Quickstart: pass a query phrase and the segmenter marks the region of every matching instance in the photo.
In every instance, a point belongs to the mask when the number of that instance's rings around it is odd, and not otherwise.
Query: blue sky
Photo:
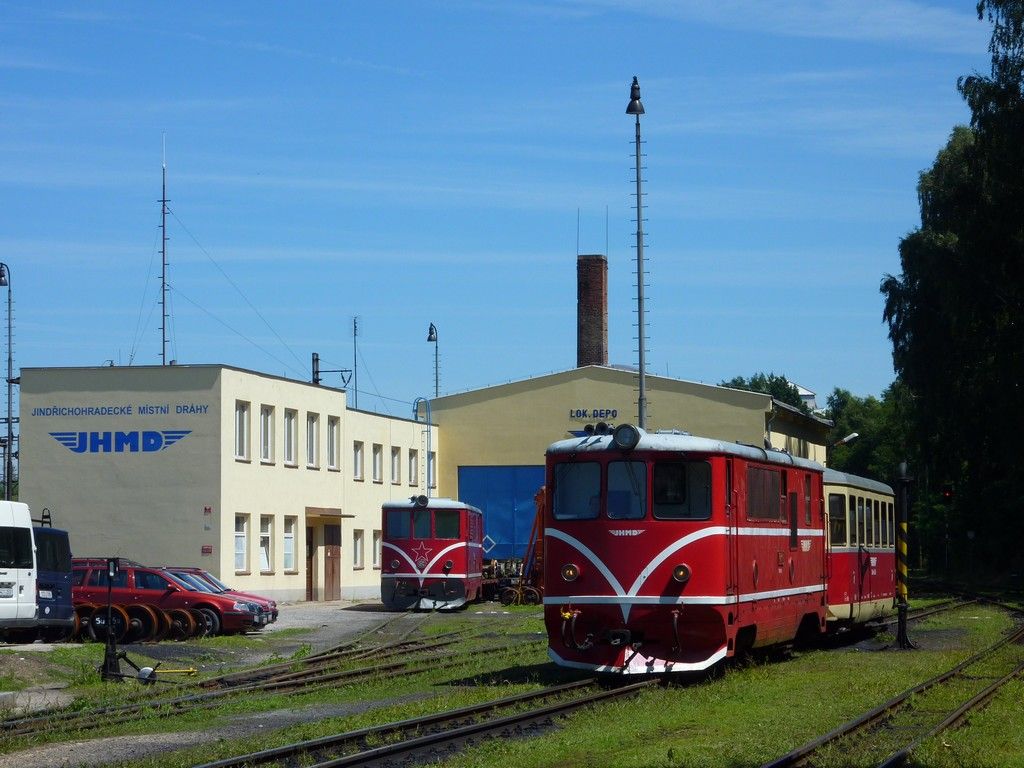
[[[610,277],[610,356],[612,363],[636,364],[633,119],[625,114],[633,74],[644,92],[648,372],[709,383],[771,370],[825,396],[835,387],[876,396],[894,379],[878,282],[899,269],[897,242],[919,223],[915,184],[955,126],[970,117],[955,87],[958,75],[988,71],[988,24],[977,20],[973,2],[785,2],[579,0],[495,3],[451,1],[403,3],[0,3],[0,258],[13,273],[15,367],[160,363],[159,207],[162,147],[166,136],[169,209],[170,357],[182,363],[223,363],[308,380],[314,350],[324,369],[353,367],[352,317],[359,316],[359,407],[408,416],[412,398],[434,393],[434,346],[426,341],[429,323],[438,327],[442,395],[575,366],[575,253],[608,252]]]

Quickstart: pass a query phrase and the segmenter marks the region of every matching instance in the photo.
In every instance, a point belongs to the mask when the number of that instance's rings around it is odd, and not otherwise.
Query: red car
[[[179,609],[194,610],[202,615],[207,625],[207,635],[242,632],[253,628],[258,608],[255,604],[240,598],[200,591],[160,569],[144,567],[130,561],[122,560],[118,571],[109,587],[109,593],[113,604],[122,606],[149,605],[168,611]],[[86,603],[97,605],[106,604],[108,595],[108,580],[106,559],[75,558],[73,565],[73,598],[76,605]]]
[[[277,621],[278,615],[278,610],[276,601],[257,594],[240,591],[231,588],[204,569],[196,567],[167,567],[163,569],[172,573],[175,577],[193,583],[198,583],[199,588],[229,597],[234,597],[254,604],[259,607],[256,624],[260,626]]]

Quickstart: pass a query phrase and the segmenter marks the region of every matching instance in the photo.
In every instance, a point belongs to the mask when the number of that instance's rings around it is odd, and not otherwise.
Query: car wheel
[[[207,627],[206,636],[211,637],[220,634],[221,626],[221,620],[215,610],[206,607],[197,609],[202,615]]]

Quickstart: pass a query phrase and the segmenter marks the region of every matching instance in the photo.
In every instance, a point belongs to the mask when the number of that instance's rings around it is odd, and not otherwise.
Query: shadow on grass
[[[552,663],[540,663],[529,665],[518,665],[473,676],[450,680],[437,684],[448,686],[468,686],[522,684],[539,684],[545,686],[551,686],[594,677],[582,671],[563,669]]]

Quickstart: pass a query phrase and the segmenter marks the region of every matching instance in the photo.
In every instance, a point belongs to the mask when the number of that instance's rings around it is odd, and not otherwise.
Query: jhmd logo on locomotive
[[[65,432],[49,432],[50,436],[74,453],[116,453],[157,452],[170,447],[191,433],[191,430],[143,430],[145,431]]]

